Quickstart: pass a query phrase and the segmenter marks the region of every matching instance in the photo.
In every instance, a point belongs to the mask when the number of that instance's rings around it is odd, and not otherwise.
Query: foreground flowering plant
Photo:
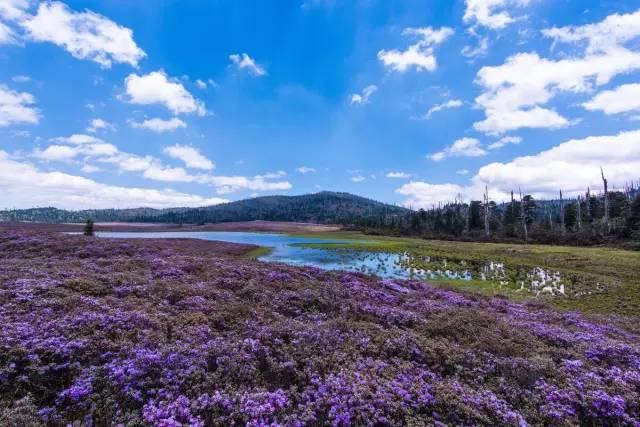
[[[251,248],[223,243],[145,240],[132,242],[5,230],[0,238],[0,425],[185,425],[399,425],[582,425],[640,426],[640,334],[637,319],[614,318],[586,318],[578,314],[552,311],[544,307],[438,289],[417,281],[390,281],[355,273],[337,273],[256,262],[237,256]]]

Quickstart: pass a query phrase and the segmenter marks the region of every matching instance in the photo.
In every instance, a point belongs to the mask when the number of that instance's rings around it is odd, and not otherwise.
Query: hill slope
[[[327,192],[295,196],[268,196],[249,199],[201,208],[179,208],[159,210],[146,208],[69,211],[52,208],[41,208],[0,211],[0,220],[9,221],[70,222],[82,222],[91,217],[94,221],[186,223],[210,223],[259,220],[312,222],[323,223],[350,224],[364,218],[376,218],[382,216],[407,214],[409,210],[347,193]]]

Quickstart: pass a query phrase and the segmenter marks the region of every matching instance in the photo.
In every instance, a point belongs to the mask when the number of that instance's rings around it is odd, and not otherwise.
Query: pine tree
[[[86,222],[84,227],[83,234],[86,236],[94,236],[94,222],[89,217]]]

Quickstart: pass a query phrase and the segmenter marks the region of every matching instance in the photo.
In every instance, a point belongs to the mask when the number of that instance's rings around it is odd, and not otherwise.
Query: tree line
[[[510,201],[498,203],[490,199],[489,191],[486,187],[482,200],[460,201],[442,204],[429,209],[421,209],[402,216],[397,215],[374,218],[362,218],[354,224],[355,228],[370,233],[376,233],[415,236],[430,238],[489,241],[515,241],[550,244],[588,245],[616,242],[626,242],[625,246],[640,249],[640,192],[635,184],[628,185],[622,190],[611,191],[603,173],[603,191],[596,195],[589,189],[577,197],[566,198],[560,189],[556,200],[536,200],[531,194],[523,194],[520,190],[511,193]]]

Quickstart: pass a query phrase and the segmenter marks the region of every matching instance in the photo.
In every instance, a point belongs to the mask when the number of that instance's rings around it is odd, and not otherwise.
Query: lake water
[[[334,248],[326,249],[299,247],[303,244],[332,244],[349,243],[349,240],[318,238],[271,233],[243,232],[97,232],[96,236],[110,238],[188,238],[256,245],[271,248],[270,252],[258,259],[265,262],[278,262],[298,266],[311,266],[329,270],[354,271],[377,275],[383,278],[436,280],[443,279],[468,281],[473,280],[491,281],[499,285],[534,293],[548,293],[554,295],[565,295],[565,284],[559,273],[538,267],[507,266],[492,260],[470,261],[420,254],[375,252]]]
[[[96,236],[110,238],[187,238],[257,245],[272,249],[269,253],[258,258],[260,261],[285,263],[290,265],[305,266],[311,266],[331,270],[356,271],[375,274],[385,278],[407,278],[416,277],[411,268],[402,265],[401,261],[402,255],[391,253],[378,253],[363,251],[349,251],[300,247],[295,245],[323,243],[333,244],[338,243],[348,243],[348,240],[331,239],[295,236],[283,234],[247,232],[97,232]]]

